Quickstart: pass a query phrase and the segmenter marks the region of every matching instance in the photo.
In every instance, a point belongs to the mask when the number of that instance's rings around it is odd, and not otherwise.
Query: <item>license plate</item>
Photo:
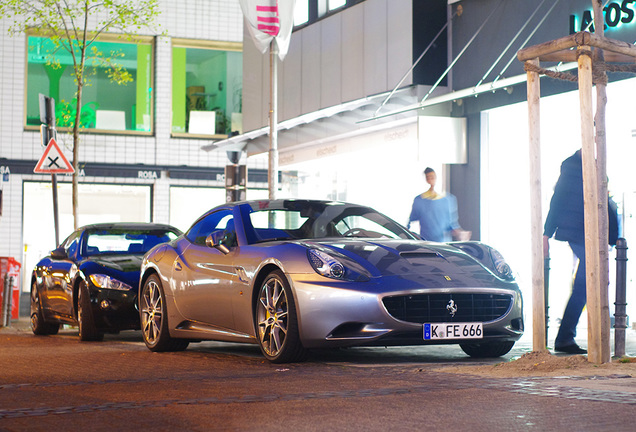
[[[423,335],[425,340],[437,340],[460,339],[479,339],[483,338],[483,323],[426,323],[423,327]]]

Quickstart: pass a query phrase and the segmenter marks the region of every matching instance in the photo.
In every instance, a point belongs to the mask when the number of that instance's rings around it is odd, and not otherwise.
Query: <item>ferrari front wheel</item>
[[[306,357],[306,351],[300,340],[296,309],[291,289],[282,271],[277,270],[268,274],[262,284],[256,299],[255,312],[256,331],[259,345],[264,356],[273,363],[283,363],[301,361]]]
[[[154,352],[177,351],[181,351],[186,349],[189,343],[187,340],[172,338],[169,333],[169,329],[166,308],[166,302],[164,293],[157,275],[151,274],[146,280],[142,288],[139,298],[139,304],[141,327],[144,342],[149,349]]]

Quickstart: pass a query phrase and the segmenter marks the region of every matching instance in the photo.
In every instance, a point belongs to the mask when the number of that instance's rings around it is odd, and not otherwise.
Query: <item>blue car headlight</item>
[[[325,277],[333,279],[351,281],[368,281],[369,277],[363,274],[364,270],[354,263],[345,263],[349,260],[345,257],[338,256],[337,254],[314,248],[307,249],[307,258],[313,269],[319,274]]]
[[[100,288],[116,290],[125,291],[133,289],[131,286],[123,282],[104,274],[91,274],[89,277],[92,283],[96,286]]]

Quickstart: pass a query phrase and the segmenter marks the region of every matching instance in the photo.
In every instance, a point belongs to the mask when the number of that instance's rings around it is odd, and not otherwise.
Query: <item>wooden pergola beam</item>
[[[540,61],[547,62],[577,62],[577,50],[567,49],[569,50],[563,50],[552,53],[543,54],[539,59]],[[605,52],[605,62],[610,63],[636,63],[636,58],[619,53]]]
[[[601,37],[592,33],[586,32],[579,32],[574,34],[519,50],[517,54],[517,59],[523,62],[537,58],[541,61],[572,61],[571,58],[555,58],[556,53],[561,52],[565,57],[569,57],[572,53],[571,49],[582,46],[589,46],[605,50],[606,54],[611,53],[615,54],[616,61],[628,63],[633,62],[636,58],[636,46],[625,42],[609,38]]]

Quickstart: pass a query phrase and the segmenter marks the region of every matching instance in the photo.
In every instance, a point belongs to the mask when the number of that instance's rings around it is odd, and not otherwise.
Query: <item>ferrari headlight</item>
[[[494,268],[499,277],[505,279],[510,280],[514,279],[513,273],[510,267],[506,262],[502,255],[496,250],[490,247],[491,258],[493,262]]]
[[[107,275],[101,274],[91,274],[89,277],[92,283],[96,286],[100,288],[110,289],[124,291],[131,290],[132,288],[131,286],[123,282],[113,278]]]
[[[309,262],[317,273],[323,276],[335,279],[342,279],[345,274],[345,267],[339,260],[326,253],[316,249],[310,249],[307,253]]]

